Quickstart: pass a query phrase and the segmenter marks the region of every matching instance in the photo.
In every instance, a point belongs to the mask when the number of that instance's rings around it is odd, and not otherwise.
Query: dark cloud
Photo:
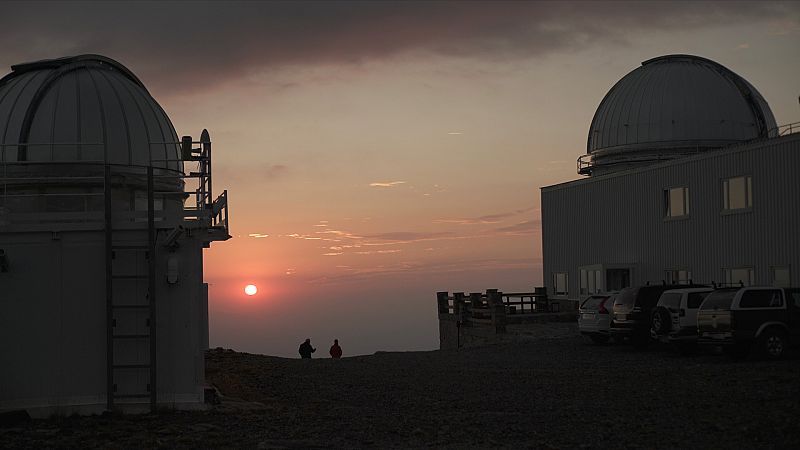
[[[419,50],[437,55],[509,59],[569,51],[604,42],[626,43],[636,33],[700,28],[775,19],[796,21],[800,7],[792,3],[724,2],[616,2],[612,3],[476,2],[52,2],[3,3],[0,18],[0,63],[4,66],[25,61],[84,53],[100,53],[115,58],[132,68],[159,95],[205,88],[224,82],[234,82],[251,73],[268,71],[292,65],[317,64],[353,64]]]

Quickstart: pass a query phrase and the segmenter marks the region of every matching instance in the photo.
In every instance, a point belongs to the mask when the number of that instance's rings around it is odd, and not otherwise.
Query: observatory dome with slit
[[[107,57],[96,55],[83,55],[13,65],[12,72],[0,79],[0,140],[2,161],[62,162],[74,161],[143,166],[151,165],[161,168],[180,170],[178,138],[170,119],[136,76],[121,64]]]
[[[605,96],[598,107],[589,128],[587,154],[579,159],[579,174],[596,175],[634,167],[767,137],[775,133],[776,123],[770,107],[758,91],[742,77],[714,61],[691,55],[667,55],[648,60],[617,82]]]
[[[197,140],[185,135],[180,140],[168,116],[133,72],[112,59],[97,55],[82,55],[14,65],[11,72],[0,79],[0,309],[0,342],[13,344],[0,352],[0,413],[23,410],[34,417],[79,414],[97,414],[106,411],[131,412],[203,408],[205,395],[204,352],[208,347],[208,286],[203,280],[203,252],[214,242],[230,239],[226,190],[215,197],[212,190],[211,137],[204,129]]]

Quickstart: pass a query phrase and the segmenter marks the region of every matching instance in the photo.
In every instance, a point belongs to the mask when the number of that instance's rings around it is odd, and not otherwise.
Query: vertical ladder
[[[134,245],[115,242],[113,234],[112,189],[111,167],[106,163],[104,176],[106,273],[106,317],[107,339],[107,410],[115,410],[115,399],[149,399],[150,411],[155,412],[157,399],[156,368],[156,329],[155,268],[155,240],[156,236],[154,210],[154,179],[152,166],[147,167],[147,227],[148,237],[146,245]],[[125,287],[124,280],[147,280],[147,303],[135,302],[120,303],[116,301]],[[149,382],[138,391],[130,392],[120,392],[117,387],[121,372],[142,371],[149,371]],[[114,263],[120,259],[122,254],[130,256],[131,252],[134,256],[134,267],[138,269],[136,255],[143,255],[147,262],[147,274],[132,273],[120,273],[114,267]],[[125,361],[115,351],[115,345],[122,342],[137,343],[137,349],[147,348],[142,343],[150,343],[145,361]],[[129,323],[131,318],[138,318],[136,311],[147,312],[145,327],[146,333],[126,333],[119,331],[118,320],[124,317]]]

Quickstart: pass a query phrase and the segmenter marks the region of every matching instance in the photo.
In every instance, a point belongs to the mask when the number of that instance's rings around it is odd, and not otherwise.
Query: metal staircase
[[[181,152],[180,159],[151,160],[146,172],[147,194],[147,241],[141,242],[141,226],[122,226],[130,215],[114,211],[112,186],[121,182],[116,179],[131,174],[130,169],[120,168],[126,172],[114,174],[114,165],[105,164],[104,175],[104,199],[107,337],[107,410],[114,410],[116,405],[142,402],[135,400],[148,399],[151,412],[157,410],[157,375],[156,302],[157,220],[162,231],[167,231],[160,242],[160,246],[171,249],[182,234],[190,233],[207,247],[210,242],[229,239],[227,191],[223,191],[215,200],[212,194],[211,159],[211,142],[207,130],[203,130],[199,142],[185,136],[180,142],[151,144],[180,144]],[[156,218],[156,196],[162,203],[166,197],[178,197],[185,200],[192,196],[196,197],[193,206],[183,205],[182,217],[178,217],[177,223],[167,223],[164,217]],[[162,173],[154,174],[153,163],[178,161],[182,164],[197,164],[196,170],[188,170],[188,174]],[[165,183],[178,178],[184,181],[180,190],[164,190]],[[194,179],[197,188],[189,191],[185,187],[185,181]],[[123,240],[119,237],[135,236],[139,241]],[[135,211],[133,222],[140,221]],[[156,180],[160,188],[156,192]]]

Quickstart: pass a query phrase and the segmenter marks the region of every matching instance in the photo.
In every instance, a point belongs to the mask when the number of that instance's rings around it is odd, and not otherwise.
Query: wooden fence
[[[453,315],[458,322],[485,325],[494,325],[498,331],[504,330],[506,323],[515,322],[528,316],[549,312],[558,312],[559,303],[550,303],[546,293],[546,288],[536,288],[532,293],[504,293],[492,288],[483,293],[468,293],[456,292],[451,295],[447,292],[437,292],[439,315]]]
[[[483,293],[468,293],[458,292],[451,294],[447,292],[437,292],[440,339],[440,348],[459,348],[463,345],[471,345],[496,341],[506,334],[508,324],[525,324],[557,320],[559,315],[545,313],[559,313],[560,305],[559,301],[550,301],[547,296],[546,289],[542,287],[528,293],[504,293],[492,288]]]

